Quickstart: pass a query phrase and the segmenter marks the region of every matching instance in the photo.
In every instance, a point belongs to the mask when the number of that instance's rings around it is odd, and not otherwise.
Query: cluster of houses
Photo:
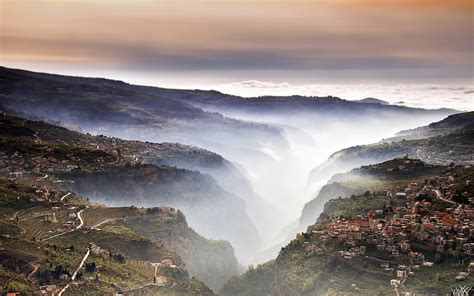
[[[383,206],[383,208],[355,216],[351,219],[339,219],[330,221],[322,228],[315,228],[311,232],[317,235],[322,243],[332,241],[346,249],[337,252],[338,256],[350,260],[358,256],[364,256],[369,245],[378,251],[388,254],[393,259],[392,263],[384,262],[380,265],[385,271],[393,274],[395,278],[391,280],[390,284],[395,287],[400,286],[407,277],[414,274],[415,270],[423,266],[427,267],[434,266],[433,262],[426,261],[424,254],[414,250],[424,249],[443,254],[462,254],[469,258],[474,257],[474,210],[471,205],[458,203],[451,201],[449,196],[439,195],[438,189],[441,181],[444,187],[454,183],[454,179],[449,175],[430,178],[423,187],[416,183],[411,183],[405,189],[397,188],[385,191],[387,195],[396,199],[395,206]],[[454,279],[462,281],[474,273],[474,263],[471,263],[469,270],[461,272]],[[434,199],[440,199],[445,206],[441,209],[434,205]],[[429,196],[433,202],[428,202],[419,196]],[[393,264],[393,262],[410,262],[411,265]],[[315,247],[307,245],[306,250],[313,252]],[[416,248],[411,247],[416,244]]]
[[[163,260],[159,263],[157,265],[158,267],[162,267],[177,268],[178,266],[176,264],[175,265],[171,259],[165,259]]]
[[[55,294],[58,289],[59,288],[55,285],[47,285],[43,286],[40,286],[39,290],[34,293],[34,296],[51,296]]]
[[[7,178],[14,179],[22,179],[27,177],[30,173],[34,174],[62,172],[69,172],[80,167],[76,164],[82,160],[71,154],[67,155],[67,159],[60,160],[51,155],[46,156],[40,155],[35,156],[29,155],[23,155],[16,152],[11,155],[8,155],[3,152],[0,152],[0,163],[3,163],[2,169],[0,169],[0,175]],[[52,152],[52,148],[47,148],[42,152],[45,153]]]
[[[74,206],[67,208],[66,212],[67,216],[67,220],[63,223],[62,227],[57,227],[57,232],[61,232],[70,231],[74,229],[75,229],[76,225],[78,222],[78,216],[79,208]],[[43,215],[41,220],[46,223],[58,223],[58,216],[62,210],[61,207],[55,206],[54,205],[51,209],[51,213],[49,213],[45,215]]]

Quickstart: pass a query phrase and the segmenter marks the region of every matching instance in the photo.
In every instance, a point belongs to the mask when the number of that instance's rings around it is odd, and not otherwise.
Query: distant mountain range
[[[118,81],[99,78],[83,78],[31,72],[0,67],[0,103],[11,110],[44,119],[61,122],[61,124],[86,131],[102,132],[112,135],[118,134],[130,137],[140,137],[152,139],[157,142],[170,141],[178,135],[181,141],[188,141],[193,144],[204,143],[203,139],[209,131],[222,133],[222,137],[228,140],[226,136],[240,134],[239,143],[230,143],[237,147],[256,149],[260,146],[254,137],[262,137],[271,141],[276,149],[286,149],[287,145],[281,135],[281,129],[260,123],[248,122],[223,116],[217,112],[224,114],[235,112],[257,113],[261,115],[305,113],[337,116],[348,115],[353,118],[382,111],[386,116],[447,115],[457,112],[449,109],[428,110],[392,105],[388,105],[383,101],[369,98],[361,101],[349,101],[334,97],[305,97],[301,96],[244,98],[225,94],[215,91],[165,89],[156,87],[133,85]]]
[[[252,123],[225,117],[217,113],[207,112],[182,100],[178,100],[170,96],[141,91],[140,87],[105,79],[83,78],[46,74],[5,68],[1,67],[0,72],[0,104],[11,111],[19,112],[28,116],[60,123],[64,126],[83,131],[125,137],[131,139],[152,140],[156,142],[167,142],[177,138],[182,142],[194,143],[201,141],[201,137],[196,137],[196,133],[204,137],[208,134],[218,132],[231,137],[238,133],[242,134],[238,147],[258,147],[258,143],[251,140],[256,137],[261,136],[270,138],[275,144],[281,147],[287,146],[278,129],[261,124]]]

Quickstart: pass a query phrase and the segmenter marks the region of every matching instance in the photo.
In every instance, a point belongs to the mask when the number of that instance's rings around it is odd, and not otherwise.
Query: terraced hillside
[[[170,222],[165,224],[159,221],[173,220],[177,213],[170,208],[154,209],[123,208],[117,209],[104,208],[88,202],[74,194],[50,190],[46,199],[37,189],[12,181],[1,179],[0,184],[0,199],[4,205],[0,218],[1,231],[0,246],[0,284],[3,293],[16,291],[26,295],[45,289],[66,295],[102,294],[123,292],[134,295],[151,295],[151,291],[164,295],[213,295],[212,291],[204,284],[194,278],[190,279],[185,263],[175,251],[159,242],[113,221],[119,220],[126,221],[130,216],[136,221],[143,219],[154,219],[154,228],[170,227]],[[220,256],[214,251],[215,257]]]

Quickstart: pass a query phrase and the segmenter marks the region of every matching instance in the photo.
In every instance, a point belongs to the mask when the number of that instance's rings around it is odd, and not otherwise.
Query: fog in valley
[[[304,231],[307,225],[297,225],[304,205],[316,196],[321,187],[329,180],[332,175],[322,176],[314,181],[309,178],[309,173],[334,153],[341,149],[357,145],[374,143],[394,135],[401,130],[422,126],[441,119],[444,115],[415,115],[399,113],[395,114],[376,113],[359,115],[348,112],[340,114],[323,114],[319,112],[299,112],[292,114],[273,113],[255,114],[232,109],[210,107],[208,111],[221,113],[225,116],[249,122],[260,123],[278,130],[279,135],[269,137],[260,133],[256,135],[236,130],[234,134],[217,130],[197,132],[191,136],[167,135],[148,135],[149,140],[160,142],[165,141],[179,142],[194,145],[218,153],[233,164],[234,176],[226,179],[228,172],[216,171],[208,171],[218,182],[222,188],[245,201],[248,215],[255,226],[262,242],[252,242],[252,248],[261,247],[251,252],[240,252],[239,248],[241,244],[234,242],[240,238],[233,236],[230,240],[234,247],[241,263],[246,264],[265,261],[273,258],[277,255],[279,248],[291,240],[298,231]],[[219,231],[208,232],[208,227],[203,227],[203,221],[193,218],[196,214],[191,211],[187,213],[184,207],[185,212],[192,227],[205,236],[230,239],[223,225],[221,235],[216,235]],[[332,168],[332,172],[347,172],[346,168]],[[121,135],[124,137],[135,138],[137,135]],[[249,243],[247,234],[241,240]],[[316,213],[311,224],[317,220]]]
[[[30,118],[45,120],[76,131],[128,140],[140,140],[137,150],[129,152],[135,164],[97,172],[81,170],[63,177],[76,182],[69,189],[86,197],[109,206],[124,206],[151,207],[163,205],[175,207],[184,213],[190,227],[206,238],[226,240],[230,242],[240,263],[244,265],[275,258],[279,249],[316,220],[324,203],[301,219],[303,207],[317,196],[318,191],[334,174],[347,171],[358,166],[387,160],[400,155],[384,153],[364,159],[362,163],[346,162],[321,166],[333,153],[352,146],[375,143],[393,136],[399,131],[426,125],[456,112],[448,109],[436,110],[417,109],[372,102],[351,102],[335,97],[303,97],[299,96],[242,98],[213,91],[180,90],[132,85],[118,81],[49,75],[4,69],[5,89],[6,96],[1,100],[5,109]],[[175,144],[152,149],[152,144],[165,142],[192,145],[185,148]],[[114,144],[120,146],[129,147],[130,143]]]

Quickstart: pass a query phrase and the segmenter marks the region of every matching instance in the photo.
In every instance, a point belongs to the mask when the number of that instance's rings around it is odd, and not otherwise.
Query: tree
[[[119,254],[115,255],[113,255],[113,259],[118,262],[121,263],[125,263],[125,257],[123,255]]]
[[[92,263],[86,263],[85,266],[85,270],[90,273],[94,272],[96,268],[96,266],[95,262],[90,262]]]

